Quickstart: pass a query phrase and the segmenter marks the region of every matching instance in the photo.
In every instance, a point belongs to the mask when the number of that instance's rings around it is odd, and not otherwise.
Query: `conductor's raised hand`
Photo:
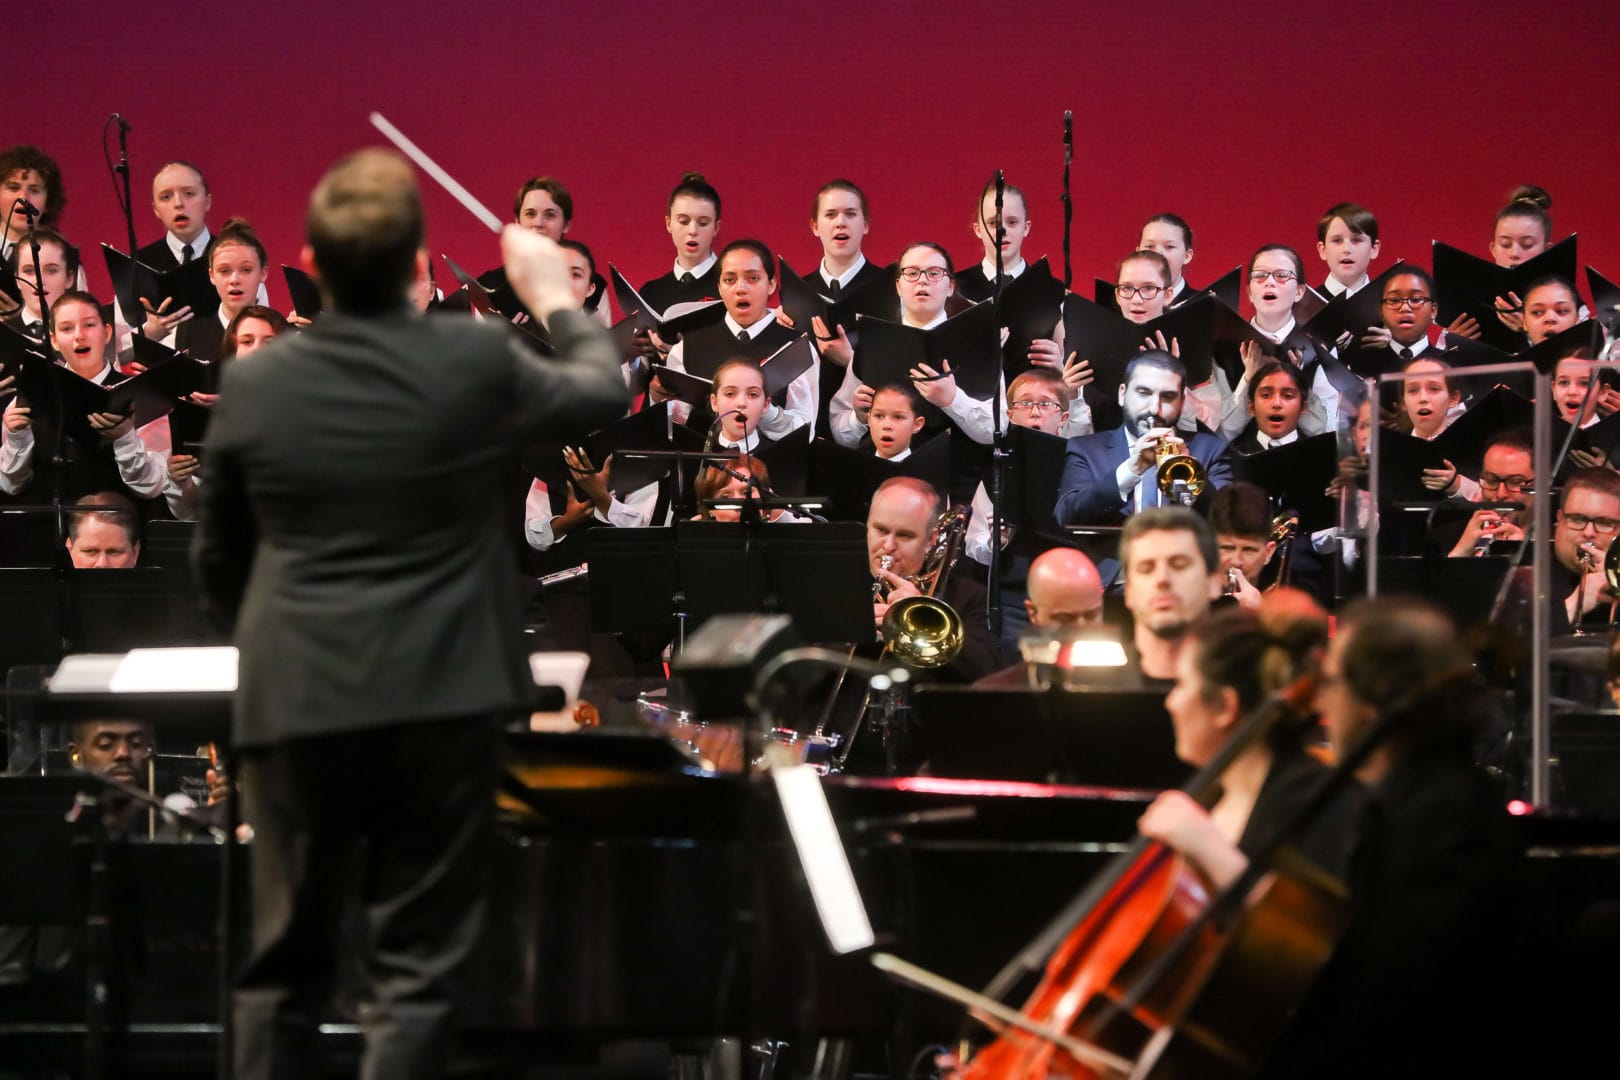
[[[558,311],[575,307],[570,281],[569,264],[561,249],[552,240],[534,231],[509,223],[502,231],[501,240],[504,266],[510,283],[524,307],[545,320]]]
[[[947,407],[955,400],[957,392],[956,380],[951,372],[948,359],[942,359],[939,371],[926,364],[920,364],[909,370],[909,376],[913,382],[918,393],[929,403],[941,408]]]

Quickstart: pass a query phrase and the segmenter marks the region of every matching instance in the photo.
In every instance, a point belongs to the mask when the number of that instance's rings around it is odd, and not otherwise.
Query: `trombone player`
[[[1118,395],[1124,418],[1121,428],[1070,439],[1054,515],[1060,524],[1115,524],[1140,511],[1180,501],[1161,482],[1160,467],[1173,456],[1191,458],[1201,469],[1204,477],[1192,497],[1224,486],[1233,479],[1225,440],[1203,431],[1190,434],[1178,430],[1185,395],[1186,369],[1181,360],[1167,351],[1149,349],[1139,353],[1128,363]]]
[[[915,478],[894,476],[880,485],[871,500],[866,525],[868,559],[873,578],[874,637],[870,642],[857,643],[853,653],[869,660],[883,655],[904,664],[914,672],[912,683],[971,683],[999,667],[994,641],[987,626],[986,591],[966,573],[952,573],[948,548],[960,552],[960,535],[953,545],[945,501],[929,483]],[[903,774],[914,772],[921,760],[909,711],[880,700],[867,701],[865,680],[840,678],[832,687],[822,711],[822,724],[846,738],[840,767],[854,773]],[[949,619],[960,626],[961,646],[949,663],[920,667],[905,635],[885,634],[884,621],[893,605],[927,594],[950,608]],[[923,571],[938,568],[930,582]],[[927,630],[929,619],[918,621]]]

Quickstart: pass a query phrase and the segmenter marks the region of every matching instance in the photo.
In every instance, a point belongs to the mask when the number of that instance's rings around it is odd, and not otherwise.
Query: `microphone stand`
[[[1064,287],[1066,292],[1072,288],[1072,273],[1071,250],[1073,209],[1070,176],[1073,153],[1073,112],[1067,109],[1064,114],[1064,160],[1061,199],[1064,211],[1063,253],[1064,259]]]
[[[1003,429],[1001,401],[1005,384],[1005,362],[1004,349],[999,339],[1005,283],[1003,245],[1006,234],[1003,215],[1006,184],[1004,172],[998,168],[994,178],[996,223],[994,244],[996,277],[992,302],[998,337],[995,350],[996,378],[992,388],[992,458],[988,493],[991,504],[987,577],[987,625],[993,640],[999,645],[1004,618],[1001,594],[1001,538],[1003,523],[1003,479],[1005,460],[1009,453],[1007,436]]]
[[[57,573],[61,609],[63,654],[73,652],[76,636],[73,616],[71,560],[67,554],[68,528],[66,518],[65,475],[69,457],[65,415],[66,404],[62,393],[53,390],[56,431],[54,440],[51,501],[55,526],[54,562]],[[20,209],[27,221],[27,237],[33,261],[33,272],[36,303],[40,313],[47,363],[52,363],[49,327],[50,318],[43,281],[41,265],[41,252],[36,224],[36,211],[26,198],[18,198],[13,209]]]
[[[119,153],[119,162],[114,168],[114,173],[121,178],[122,190],[122,207],[124,214],[127,232],[128,248],[131,258],[135,257],[137,246],[131,191],[131,172],[128,153],[128,135],[132,127],[120,114],[114,113],[109,119],[118,125]]]

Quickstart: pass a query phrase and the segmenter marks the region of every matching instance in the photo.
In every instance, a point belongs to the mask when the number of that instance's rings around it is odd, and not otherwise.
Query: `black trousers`
[[[359,966],[365,980],[363,1079],[427,1078],[441,1076],[450,1042],[455,973],[478,939],[485,909],[489,841],[502,749],[499,717],[485,716],[396,726],[308,739],[242,754],[241,783],[247,821],[255,828],[250,857],[253,889],[251,950],[234,994],[236,1076],[242,1080],[276,1080],[314,1076],[317,1026],[331,995],[343,945],[339,924],[357,902],[365,924]]]

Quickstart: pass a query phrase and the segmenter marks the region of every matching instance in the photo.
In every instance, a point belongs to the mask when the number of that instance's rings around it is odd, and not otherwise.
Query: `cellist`
[[[1193,766],[1207,766],[1241,723],[1267,698],[1315,666],[1327,642],[1327,616],[1306,594],[1285,588],[1268,594],[1257,612],[1232,607],[1213,614],[1192,630],[1192,640],[1178,654],[1175,683],[1165,700],[1175,728],[1177,755]],[[1221,777],[1221,798],[1207,812],[1184,791],[1165,791],[1140,819],[1141,832],[1186,856],[1219,889],[1240,876],[1251,854],[1264,848],[1320,781],[1327,767],[1306,751],[1300,727],[1282,721],[1241,752]],[[1347,866],[1353,826],[1366,796],[1355,784],[1303,834],[1297,848],[1322,869],[1342,879]]]

